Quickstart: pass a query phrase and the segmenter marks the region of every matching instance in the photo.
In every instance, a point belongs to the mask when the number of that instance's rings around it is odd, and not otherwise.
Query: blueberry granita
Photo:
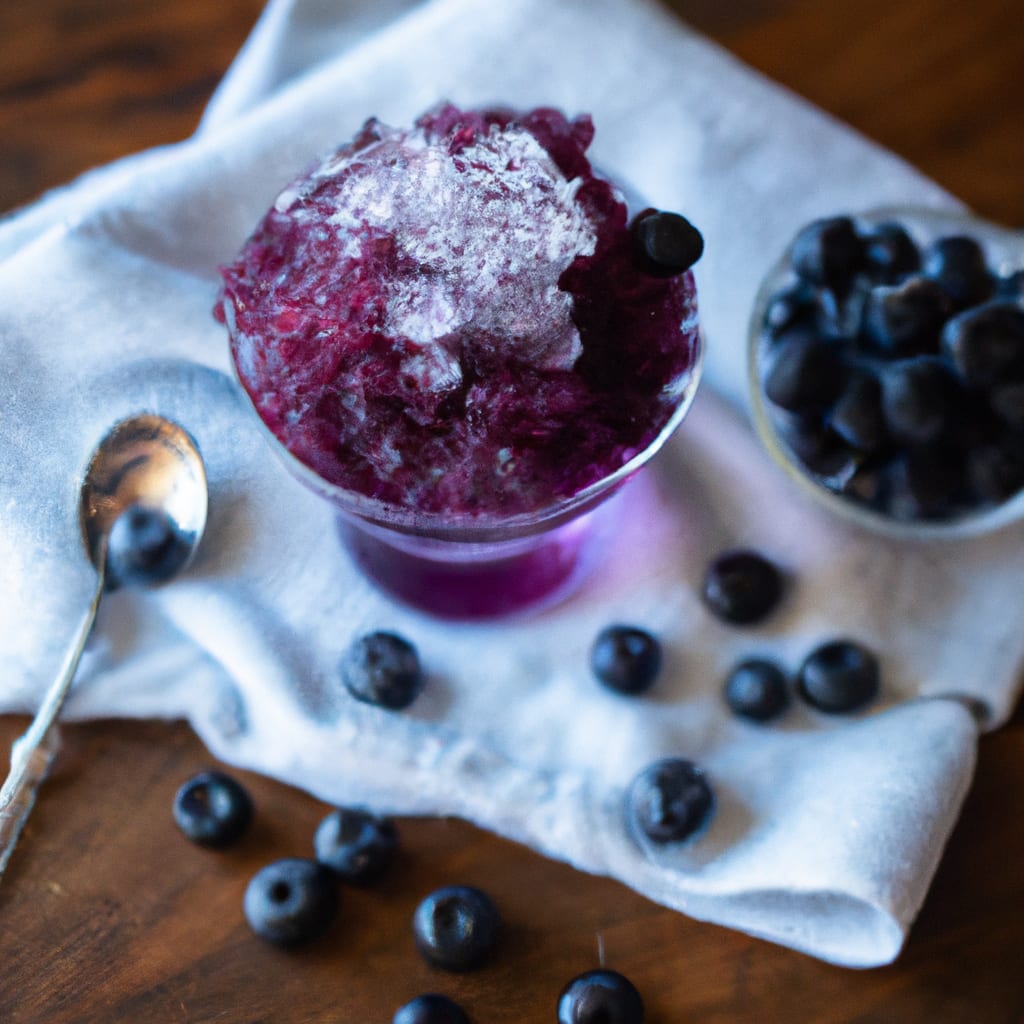
[[[688,265],[701,255],[701,237],[683,217],[645,209],[631,226],[620,190],[595,173],[585,154],[595,133],[589,115],[568,118],[556,109],[464,111],[444,103],[425,113],[407,130],[369,119],[356,136],[285,188],[223,276],[217,315],[227,325],[236,370],[261,419],[288,451],[328,483],[409,514],[487,519],[534,512],[603,480],[649,446],[667,424],[694,382],[699,343],[694,279]]]
[[[950,523],[995,509],[1024,491],[1024,297],[1016,284],[1022,274],[1012,255],[1000,257],[991,229],[984,239],[957,228],[925,238],[915,236],[919,223],[837,216],[815,221],[798,232],[783,270],[767,284],[755,321],[757,384],[771,428],[794,462],[822,487],[894,521]]]

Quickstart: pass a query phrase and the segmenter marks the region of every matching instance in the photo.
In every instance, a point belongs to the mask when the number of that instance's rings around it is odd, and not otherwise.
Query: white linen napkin
[[[369,804],[382,812],[457,814],[588,871],[611,875],[664,904],[850,966],[880,965],[896,957],[923,897],[972,776],[976,724],[955,693],[986,703],[991,727],[1007,718],[1019,689],[1024,637],[1010,613],[1024,566],[1024,530],[1019,523],[977,541],[903,545],[855,531],[808,502],[767,459],[742,416],[746,322],[758,280],[798,226],[817,215],[905,202],[950,208],[956,203],[915,171],[746,69],[646,0],[391,0],[387,3],[272,0],[192,139],[98,170],[0,225],[0,649],[0,710],[30,711],[57,670],[93,587],[77,524],[77,487],[91,449],[113,420],[146,409],[175,417],[197,437],[209,467],[212,511],[200,558],[184,577],[161,590],[110,595],[68,707],[68,717],[186,716],[216,756],[302,786],[327,801]],[[499,624],[442,624],[386,600],[357,574],[337,541],[331,509],[292,480],[258,434],[229,374],[225,332],[212,318],[219,263],[229,260],[282,185],[320,153],[349,137],[369,114],[403,125],[442,97],[467,106],[491,101],[593,112],[598,131],[592,157],[661,206],[686,212],[708,240],[697,278],[708,347],[705,383],[689,419],[652,467],[624,492],[634,511],[590,583],[559,608]],[[721,702],[722,674],[741,656],[765,652],[793,665],[822,638],[856,636],[881,654],[885,694],[870,715],[834,719],[797,707],[780,724],[757,728],[734,719]],[[707,767],[719,801],[708,832],[680,848],[643,848],[624,830],[624,787],[651,760],[674,753]],[[701,607],[696,588],[709,557],[732,544],[753,544],[792,570],[796,584],[783,612],[764,628],[740,631],[716,623]],[[396,629],[418,645],[430,679],[422,698],[403,714],[354,703],[341,688],[336,663],[351,639],[372,628]],[[654,630],[668,649],[665,675],[651,696],[630,700],[602,690],[589,675],[586,653],[599,627],[623,619]]]

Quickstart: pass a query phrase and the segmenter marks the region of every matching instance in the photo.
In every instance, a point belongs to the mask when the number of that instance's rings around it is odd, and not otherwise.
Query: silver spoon
[[[79,514],[85,550],[97,573],[95,591],[75,641],[57,679],[49,688],[28,730],[12,746],[10,772],[0,791],[0,878],[61,744],[56,720],[69,691],[105,591],[121,586],[153,585],[165,582],[185,567],[197,547],[206,522],[208,498],[205,468],[196,444],[182,427],[164,418],[146,413],[119,422],[106,434],[91,457],[81,488]]]

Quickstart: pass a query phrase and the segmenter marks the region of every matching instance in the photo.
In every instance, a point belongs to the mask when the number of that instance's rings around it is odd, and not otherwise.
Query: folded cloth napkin
[[[273,0],[191,140],[98,170],[0,225],[0,555],[6,574],[0,597],[0,708],[30,711],[56,672],[94,584],[77,526],[77,488],[91,448],[115,419],[146,409],[176,418],[196,436],[209,466],[212,513],[200,557],[171,587],[109,596],[68,707],[68,716],[186,716],[216,756],[302,786],[327,801],[368,804],[383,812],[457,814],[588,871],[610,875],[669,906],[854,967],[893,960],[923,897],[972,775],[978,727],[958,693],[987,705],[991,727],[1006,719],[1018,690],[1024,635],[1008,617],[1024,566],[1022,526],[955,544],[898,544],[854,531],[797,493],[761,450],[742,415],[746,321],[759,279],[799,225],[820,214],[908,202],[955,209],[955,202],[919,174],[741,66],[658,7],[639,0],[390,0],[386,3]],[[369,114],[401,126],[440,98],[592,112],[598,129],[594,160],[663,207],[685,211],[704,231],[708,249],[697,273],[708,348],[705,385],[683,429],[625,495],[637,507],[587,586],[560,607],[500,624],[442,624],[386,600],[356,573],[336,538],[331,508],[296,484],[267,449],[229,374],[225,333],[212,317],[219,264],[231,258],[281,186],[319,154],[350,136]],[[757,728],[734,719],[721,702],[722,673],[741,656],[765,652],[792,666],[820,640],[840,634],[858,638],[881,654],[885,692],[872,714],[836,720],[797,707],[778,725]],[[638,770],[665,754],[691,757],[709,770],[719,805],[710,829],[688,844],[649,849],[623,828],[623,791]],[[762,629],[733,630],[711,619],[696,594],[709,557],[734,544],[754,544],[790,569],[796,584],[783,612]],[[430,677],[422,698],[402,714],[353,702],[339,683],[337,660],[352,638],[374,628],[395,629],[416,642]],[[652,695],[632,700],[600,689],[588,672],[588,649],[599,627],[618,619],[649,627],[666,643],[667,669]]]

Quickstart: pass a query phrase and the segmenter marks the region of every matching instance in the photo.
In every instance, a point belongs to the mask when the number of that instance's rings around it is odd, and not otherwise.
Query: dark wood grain
[[[210,759],[186,726],[154,723],[101,723],[67,728],[67,746],[0,890],[0,1023],[182,1022],[232,1024],[386,1024],[399,1003],[424,989],[442,989],[463,1001],[475,1022],[551,1022],[556,995],[565,979],[595,963],[599,937],[609,964],[631,975],[646,996],[651,1024],[800,1021],[809,1024],[1018,1024],[1024,1021],[1024,815],[1024,714],[1008,726],[983,741],[975,784],[907,949],[896,966],[852,973],[665,910],[606,880],[591,878],[455,821],[405,821],[401,865],[378,889],[345,892],[341,919],[327,939],[302,953],[285,954],[255,941],[241,918],[241,896],[250,874],[272,857],[306,853],[324,807],[308,796],[260,777],[244,776],[259,803],[258,827],[236,851],[214,855],[189,846],[175,830],[168,811],[176,786]],[[890,0],[675,0],[672,6],[739,56],[907,158],[991,218],[1024,224],[1024,120],[1019,99],[1024,40],[1016,1]],[[98,162],[189,135],[210,92],[260,12],[260,0],[7,0],[0,8],[0,210],[11,208]],[[413,951],[409,920],[420,895],[453,879],[478,884],[493,892],[509,923],[500,958],[478,974],[448,977],[426,969]],[[9,744],[25,721],[0,720],[0,743]]]

